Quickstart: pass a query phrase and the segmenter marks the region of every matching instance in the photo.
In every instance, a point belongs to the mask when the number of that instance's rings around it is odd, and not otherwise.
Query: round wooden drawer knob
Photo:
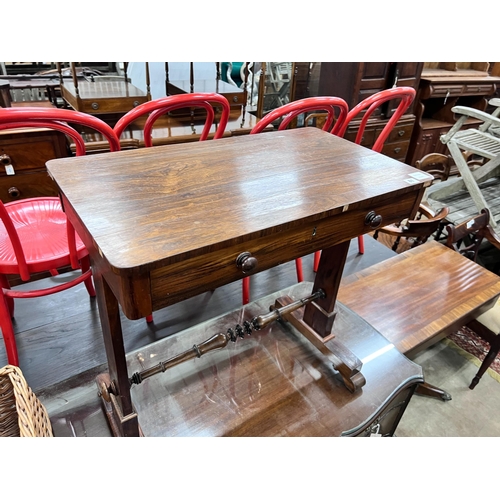
[[[382,224],[382,217],[381,215],[377,215],[375,211],[371,211],[366,215],[365,219],[364,224],[374,229],[378,227]]]
[[[251,252],[243,252],[238,256],[236,260],[236,264],[237,268],[241,270],[244,275],[254,270],[257,266],[258,262],[256,258],[252,256]]]

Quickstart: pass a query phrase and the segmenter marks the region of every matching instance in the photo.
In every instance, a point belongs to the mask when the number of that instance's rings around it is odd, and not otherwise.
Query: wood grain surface
[[[423,245],[407,251],[383,262],[344,278],[339,289],[338,300],[356,312],[372,325],[397,347],[399,351],[411,357],[423,349],[437,342],[492,306],[500,294],[500,281],[498,276],[436,241],[429,241]]]

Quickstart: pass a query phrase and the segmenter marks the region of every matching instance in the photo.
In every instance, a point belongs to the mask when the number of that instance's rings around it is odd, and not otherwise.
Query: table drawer
[[[371,148],[375,141],[375,129],[369,129],[365,129],[360,145]],[[344,138],[352,142],[355,142],[357,133],[358,131],[358,127],[349,127],[344,136]]]
[[[441,97],[445,98],[446,96],[450,97],[451,96],[461,96],[464,90],[464,85],[444,85],[442,86],[433,86],[431,94],[432,98],[437,98]]]
[[[390,157],[404,162],[409,146],[409,141],[394,142],[385,144],[381,152],[383,154]]]
[[[477,95],[489,95],[493,93],[496,87],[492,84],[467,84],[466,88],[464,93],[468,94]]]
[[[402,141],[403,140],[410,140],[413,129],[413,123],[401,126],[397,126],[392,130],[387,139],[386,143]]]
[[[0,176],[0,199],[5,203],[16,200],[34,197],[47,196],[58,196],[58,190],[56,185],[50,177],[45,169],[36,171],[9,176]]]
[[[257,259],[257,265],[251,275],[297,258],[351,239],[372,230],[364,221],[368,212],[373,211],[382,216],[384,225],[398,221],[412,214],[420,200],[419,192],[410,189],[406,192],[393,193],[377,201],[366,202],[365,206],[353,207],[343,213],[339,213],[323,219],[305,223],[296,228],[281,231],[238,244],[229,248],[221,249],[180,262],[173,263],[151,272],[151,290],[153,311],[203,292],[243,278],[245,275],[236,266],[236,260],[241,253],[248,252]]]
[[[22,129],[22,131],[7,132],[0,134],[0,157],[2,157],[2,166],[0,175],[7,174],[4,165],[12,165],[14,172],[33,170],[45,168],[46,162],[53,159],[68,156],[65,136],[60,132],[48,130],[26,129]]]

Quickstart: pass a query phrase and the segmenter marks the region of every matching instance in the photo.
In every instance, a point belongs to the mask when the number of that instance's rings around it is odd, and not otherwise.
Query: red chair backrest
[[[112,128],[97,117],[76,111],[64,109],[50,108],[24,107],[26,108],[0,108],[0,130],[23,128],[50,128],[64,133],[72,138],[75,142],[77,156],[86,155],[85,143],[79,132],[68,124],[72,123],[91,128],[99,132],[109,141],[110,151],[120,151],[120,143]],[[4,224],[15,252],[21,278],[26,281],[30,278],[23,250],[16,230],[3,203],[0,201],[0,218]],[[72,267],[76,269],[78,265],[76,252],[75,230],[68,224],[67,229],[68,242]]]
[[[381,152],[384,144],[397,122],[410,106],[414,99],[416,94],[415,88],[410,87],[397,87],[381,91],[366,98],[353,108],[348,114],[338,135],[343,137],[349,125],[361,112],[365,111],[356,136],[355,143],[360,144],[365,130],[366,125],[373,112],[383,104],[396,99],[400,100],[399,105],[384,127],[371,149],[377,152]]]
[[[277,130],[282,130],[286,128],[294,118],[303,113],[313,111],[327,111],[328,115],[325,124],[322,128],[324,130],[329,130],[335,119],[336,110],[339,109],[339,114],[331,131],[332,134],[337,135],[343,124],[348,114],[348,105],[344,100],[338,97],[322,96],[317,97],[311,97],[291,102],[273,110],[264,116],[252,129],[251,134],[255,134],[260,132],[270,124],[279,118],[284,117]]]
[[[174,110],[182,108],[204,108],[207,112],[204,128],[199,140],[206,140],[214,120],[213,104],[222,108],[221,118],[213,139],[218,139],[222,137],[228,122],[230,111],[230,107],[229,103],[225,97],[216,93],[191,93],[189,94],[180,94],[161,98],[141,104],[130,111],[121,118],[115,125],[114,130],[118,138],[129,125],[138,118],[146,114],[150,114],[144,126],[144,142],[146,147],[152,146],[152,138],[151,134],[154,123],[160,116]]]

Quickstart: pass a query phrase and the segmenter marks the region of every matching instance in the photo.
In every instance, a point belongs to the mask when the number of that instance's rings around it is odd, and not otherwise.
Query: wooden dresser
[[[40,196],[58,196],[58,191],[56,185],[48,175],[45,165],[47,161],[56,158],[61,158],[69,156],[66,139],[62,133],[48,129],[17,129],[0,131],[0,162],[1,166],[0,173],[0,199],[5,203],[16,200]]]
[[[320,63],[294,63],[294,72],[295,82],[293,90],[293,100],[311,96],[331,95],[343,98],[348,104],[350,109],[366,98],[380,91],[396,86],[408,86],[418,89],[423,63],[417,62],[324,62]],[[406,114],[400,119],[386,142],[382,153],[392,158],[405,162],[415,121],[414,108],[410,107]],[[387,121],[396,109],[393,103],[388,103],[379,110],[376,110],[367,125],[361,144],[366,147],[371,148]],[[359,120],[354,120],[343,137],[354,142],[359,125]]]
[[[461,105],[485,111],[488,101],[494,94],[500,82],[500,77],[490,75],[484,71],[472,70],[459,70],[453,71],[430,68],[422,71],[419,88],[414,108],[416,119],[407,157],[407,163],[411,165],[429,153],[435,153],[448,154],[448,147],[440,142],[440,136],[448,132],[456,121],[451,110],[454,106]],[[463,128],[477,127],[479,122],[471,119]]]

